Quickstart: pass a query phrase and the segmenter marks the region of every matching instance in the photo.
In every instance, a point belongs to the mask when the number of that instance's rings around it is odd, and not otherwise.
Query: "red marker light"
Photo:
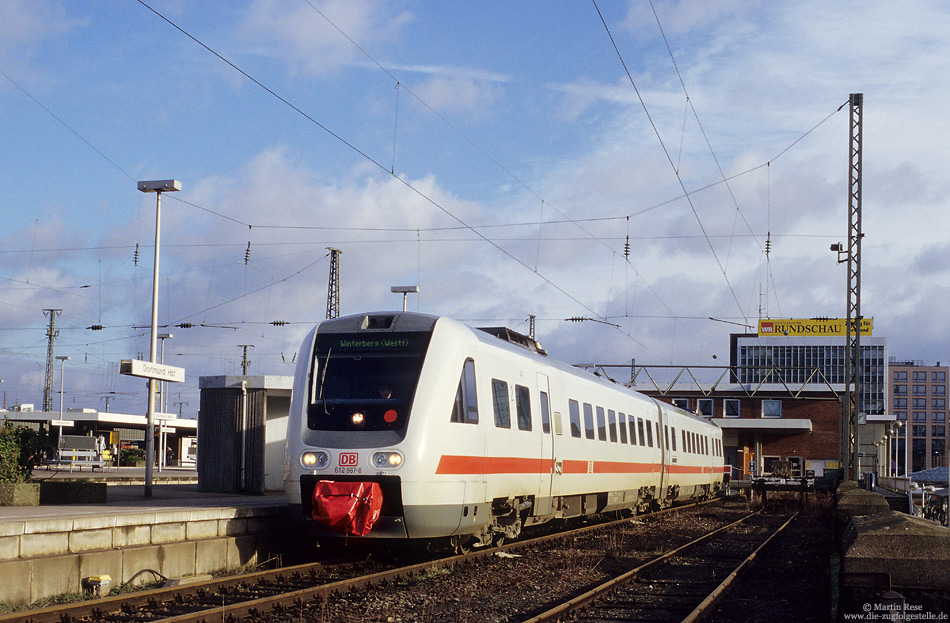
[[[384,417],[385,422],[390,423],[395,422],[398,416],[397,412],[392,409],[385,411],[383,418]]]

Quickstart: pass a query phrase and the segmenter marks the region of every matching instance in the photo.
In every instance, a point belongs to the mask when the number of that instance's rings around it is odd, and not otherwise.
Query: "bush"
[[[138,448],[129,448],[125,449],[120,449],[119,458],[119,466],[134,466],[138,463],[144,462],[146,457],[146,453],[144,449]]]
[[[16,425],[6,420],[0,428],[0,483],[15,483],[26,482],[31,478],[33,468],[44,461],[50,446],[48,434],[44,431],[40,432],[26,427]]]

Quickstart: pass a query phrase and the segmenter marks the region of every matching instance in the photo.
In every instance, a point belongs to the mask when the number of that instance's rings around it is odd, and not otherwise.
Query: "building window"
[[[689,399],[685,398],[672,398],[672,404],[677,407],[689,411]]]
[[[704,417],[713,417],[713,400],[704,398],[697,400],[697,412]]]
[[[767,418],[782,418],[782,402],[779,400],[762,400],[762,417]]]
[[[946,409],[946,398],[932,398],[932,409]]]
[[[900,412],[896,412],[896,418],[899,420],[907,421],[907,413],[903,411],[898,411]]]
[[[913,437],[926,437],[927,429],[926,425],[912,425],[912,433]]]
[[[927,372],[922,372],[915,371],[913,374],[913,382],[927,382]]]
[[[899,384],[893,386],[893,396],[907,396],[907,384]]]
[[[946,419],[946,412],[931,412],[931,422],[936,423],[945,423]]]
[[[927,396],[927,385],[913,385],[913,396]]]
[[[932,382],[937,383],[946,383],[946,371],[936,371],[932,373],[931,378]]]
[[[725,399],[723,402],[723,411],[724,417],[740,417],[740,401],[737,399]]]
[[[945,437],[945,425],[933,425],[931,431],[931,435],[934,437]]]
[[[907,398],[894,398],[894,409],[907,409]]]
[[[917,409],[927,409],[927,398],[912,398],[912,408]]]
[[[946,396],[946,385],[933,385],[931,388],[932,395],[941,396]]]

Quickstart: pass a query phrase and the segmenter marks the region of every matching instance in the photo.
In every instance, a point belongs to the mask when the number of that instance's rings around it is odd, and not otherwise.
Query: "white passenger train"
[[[325,516],[334,513],[325,494],[350,496],[355,483],[372,483],[379,516],[365,531],[366,538],[430,539],[447,536],[460,546],[517,537],[522,527],[552,520],[626,509],[644,511],[679,500],[712,496],[723,486],[722,431],[712,422],[549,358],[534,340],[504,329],[475,330],[448,318],[401,311],[340,317],[320,323],[305,338],[296,368],[285,458],[285,491],[293,512],[311,526],[318,537],[362,533],[338,517],[336,528],[327,527]],[[319,481],[321,495],[313,495]]]

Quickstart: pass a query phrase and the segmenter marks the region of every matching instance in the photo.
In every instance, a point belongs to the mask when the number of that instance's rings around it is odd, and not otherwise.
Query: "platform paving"
[[[93,471],[37,470],[36,478],[93,480],[107,483],[105,503],[88,504],[47,504],[23,507],[0,506],[0,601],[22,606],[56,594],[80,591],[82,578],[102,574],[110,575],[116,584],[124,582],[142,568],[152,568],[167,577],[186,577],[254,563],[272,554],[276,537],[287,532],[287,506],[283,492],[261,495],[247,495],[198,491],[196,471],[172,468],[153,473],[150,498],[145,496],[144,468],[113,468]],[[146,575],[141,581],[155,579]]]

